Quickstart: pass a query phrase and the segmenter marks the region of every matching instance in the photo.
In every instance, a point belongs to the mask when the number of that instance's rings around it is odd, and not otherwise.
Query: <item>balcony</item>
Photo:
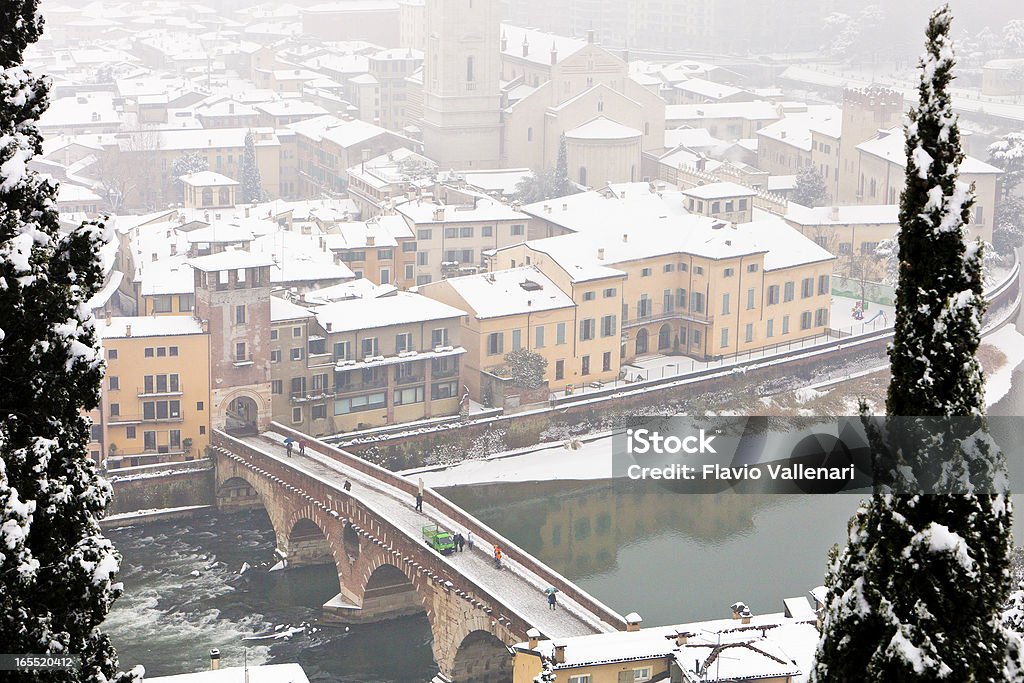
[[[399,385],[405,385],[424,382],[425,378],[423,376],[409,375],[397,377],[396,376],[395,383]]]
[[[686,310],[671,310],[673,311],[657,312],[621,321],[621,327],[625,329],[637,327],[659,322],[673,320],[687,321],[700,324],[709,325],[713,324],[713,317],[702,313],[691,312]]]
[[[244,356],[235,356],[232,362],[235,367],[241,367],[252,366],[254,363],[254,359],[253,354],[250,353]]]
[[[440,379],[454,377],[459,374],[459,368],[456,364],[456,366],[444,368],[440,368],[432,367],[431,372],[432,379]]]
[[[179,396],[183,394],[183,387],[180,383],[175,387],[147,387],[137,388],[137,396],[141,398],[148,397]]]

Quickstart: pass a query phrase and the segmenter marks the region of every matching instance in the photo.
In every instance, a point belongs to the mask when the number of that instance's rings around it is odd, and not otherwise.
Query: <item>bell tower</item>
[[[425,153],[445,170],[457,168],[496,168],[499,164],[501,153],[501,110],[498,0],[426,0],[426,58],[424,64],[424,84],[422,129]]]

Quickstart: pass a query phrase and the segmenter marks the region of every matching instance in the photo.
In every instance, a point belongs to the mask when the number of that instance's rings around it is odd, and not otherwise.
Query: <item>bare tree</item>
[[[159,164],[156,153],[160,147],[159,131],[148,129],[141,129],[127,134],[118,140],[118,145],[104,151],[95,166],[97,177],[102,184],[107,200],[115,213],[127,209],[143,209],[154,208],[163,194],[163,184],[160,177]]]

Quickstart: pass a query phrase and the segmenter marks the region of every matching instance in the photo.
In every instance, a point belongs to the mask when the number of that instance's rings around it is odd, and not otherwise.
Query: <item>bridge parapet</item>
[[[557,587],[563,595],[570,598],[616,630],[625,630],[627,626],[625,618],[598,600],[506,538],[430,488],[424,487],[424,501],[474,535],[481,542],[500,545],[511,558],[550,585]],[[386,483],[414,498],[418,488],[417,484],[408,478],[369,462],[343,450],[312,438],[287,426],[275,422],[270,425],[270,431],[298,440],[306,440],[308,451],[313,451]]]
[[[476,619],[462,621],[472,622],[497,636],[508,645],[523,640],[528,630],[537,626],[513,607],[461,574],[442,557],[427,548],[419,539],[382,517],[355,497],[344,492],[339,486],[291,467],[279,466],[263,452],[232,436],[215,429],[210,443],[216,454],[246,469],[253,476],[270,482],[274,490],[296,500],[292,504],[281,499],[280,503],[294,507],[309,506],[319,510],[342,525],[346,524],[363,540],[411,579],[433,590],[444,603],[462,603],[462,609],[453,609],[450,604],[443,608],[446,613],[475,613]],[[438,635],[438,624],[441,619],[433,611],[430,603],[439,604],[438,599],[424,602],[437,642],[444,642]],[[313,441],[307,438],[307,451],[316,450]]]

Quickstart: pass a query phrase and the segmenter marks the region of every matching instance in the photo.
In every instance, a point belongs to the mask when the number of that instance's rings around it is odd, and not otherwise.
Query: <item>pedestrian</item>
[[[548,593],[548,605],[550,610],[556,610],[556,592],[552,591]]]
[[[471,531],[467,531],[466,544],[469,548],[471,552],[474,547],[474,541],[473,536]]]
[[[305,440],[299,440],[299,455],[301,456],[305,456],[306,442]]]
[[[494,559],[495,565],[497,569],[501,569],[502,552],[499,545],[495,544],[493,554],[494,552]]]
[[[289,459],[292,455],[293,441],[288,439],[285,443],[286,447],[286,454]]]
[[[345,491],[350,491],[352,487],[350,481],[346,479],[343,485],[344,492]]]
[[[461,532],[457,532],[453,538],[454,543],[458,552],[463,552],[463,548],[465,544],[465,540]]]
[[[421,492],[417,492],[416,497],[415,507],[416,511],[421,512],[423,511],[422,504],[423,506],[423,497]]]

